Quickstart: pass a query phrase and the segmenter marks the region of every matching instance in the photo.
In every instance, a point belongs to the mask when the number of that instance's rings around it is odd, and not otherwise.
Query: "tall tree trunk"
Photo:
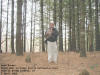
[[[66,41],[67,37],[67,31],[66,33],[67,27],[67,1],[65,5],[66,6],[65,11],[65,53],[67,50],[67,39]]]
[[[7,21],[6,32],[6,53],[8,50],[8,20],[9,8],[9,0],[8,0],[7,7]]]
[[[25,14],[24,23],[24,43],[23,47],[24,53],[26,50],[26,20],[27,8],[27,0],[24,0],[24,6],[25,12],[24,16]]]
[[[88,30],[89,28],[88,33],[88,41],[89,45],[88,48],[89,46],[89,51],[93,51],[93,30],[92,17],[92,11],[91,4],[91,0],[89,0],[89,24],[88,28],[89,26]]]
[[[71,0],[69,0],[69,37],[68,41],[69,41],[68,45],[68,49],[69,51],[73,49],[71,48],[72,42],[72,35],[71,37],[72,33],[72,25],[71,18],[72,20],[71,14],[72,16],[71,7]]]
[[[22,47],[24,52],[25,52],[24,49],[24,30],[25,18],[25,2],[24,4],[25,0],[23,3],[23,8],[22,12],[23,10],[22,15]]]
[[[60,7],[59,12],[59,51],[63,51],[63,38],[62,25],[62,0],[59,0],[59,9]]]
[[[96,50],[99,51],[100,51],[100,33],[99,28],[98,15],[98,0],[95,0],[95,9],[96,7],[95,12],[95,31],[96,43]]]
[[[66,17],[65,17],[65,51],[67,51],[66,44],[68,42],[66,40],[67,38],[66,38],[66,34],[68,34],[66,32],[67,23],[66,23]],[[65,16],[67,15],[65,14]],[[65,9],[66,10],[66,9]],[[66,13],[66,12],[65,13]]]
[[[30,41],[30,52],[32,52],[32,32],[33,24],[32,26],[33,22],[33,0],[32,1],[31,12],[31,32],[30,36],[31,34]]]
[[[99,34],[100,32],[100,13],[99,15]],[[98,4],[99,2],[99,7],[98,5],[99,9],[98,12],[100,12],[100,0],[99,0]]]
[[[24,38],[24,29],[23,18],[22,20],[22,24],[21,35],[21,40],[22,44],[21,42],[22,46],[22,50],[24,51],[23,46],[24,40],[23,42]],[[22,12],[22,14],[23,14],[23,13]],[[23,17],[23,16],[22,15],[22,17]]]
[[[76,28],[77,30],[76,31],[77,37],[76,35],[77,43],[77,52],[79,52],[80,48],[80,29],[79,16],[79,0],[77,0],[77,18],[76,16],[77,20],[77,21],[76,25],[77,23]]]
[[[53,20],[56,27],[56,0],[54,0],[54,4],[53,15]]]
[[[49,1],[49,24],[50,22],[50,17],[51,19],[50,14],[51,16],[50,9],[50,0]]]
[[[85,23],[86,21],[85,33],[86,31],[85,35],[86,41],[85,42],[86,46],[85,44],[86,48],[86,51],[89,51],[89,46],[88,48],[89,42],[89,37],[88,39],[89,35],[89,32],[88,34],[89,27],[87,19],[88,21],[88,16],[87,18],[88,15],[86,13],[86,20]]]
[[[11,13],[12,11],[11,20],[11,47],[12,53],[15,53],[14,46],[14,0],[12,0],[12,9]]]
[[[0,19],[0,53],[2,53],[1,44],[2,37],[1,39],[2,35],[2,0],[1,1],[1,8]]]
[[[76,42],[75,29],[75,4],[74,6],[75,1],[73,0],[72,3],[72,51],[75,51],[76,49]]]
[[[17,24],[16,28],[17,26],[16,33],[16,55],[18,56],[23,55],[22,42],[22,34],[21,36],[22,32],[21,33],[22,25],[22,7],[23,1],[21,0],[17,0]]]
[[[33,51],[35,51],[35,31],[36,19],[36,0],[35,2],[35,9],[34,20],[34,27],[33,38]]]
[[[80,57],[86,57],[85,42],[85,0],[82,0],[81,3],[81,19],[80,32]]]
[[[43,15],[43,0],[39,0],[42,2],[40,2],[41,10],[41,23],[42,35],[42,51],[44,52],[45,51],[44,38],[44,26],[43,22],[44,24]]]

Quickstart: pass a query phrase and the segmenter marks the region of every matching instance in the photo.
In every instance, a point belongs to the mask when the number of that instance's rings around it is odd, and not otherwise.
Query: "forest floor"
[[[48,63],[47,57],[47,53],[26,53],[22,56],[17,56],[14,54],[6,53],[8,54],[2,53],[4,54],[0,54],[0,65],[1,69],[0,71],[0,75],[79,75],[80,72],[84,69],[88,70],[89,73],[90,71],[90,75],[100,75],[100,52],[89,52],[87,53],[87,57],[82,57],[78,56],[80,55],[79,53],[71,52],[67,52],[65,53],[59,53],[58,59],[58,63],[56,64],[52,63]],[[26,64],[25,59],[29,54],[31,57],[31,63],[27,63]],[[2,73],[1,71],[2,69]]]

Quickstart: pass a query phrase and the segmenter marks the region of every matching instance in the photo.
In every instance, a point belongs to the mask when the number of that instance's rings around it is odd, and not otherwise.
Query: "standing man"
[[[46,39],[45,43],[46,41],[47,47],[48,56],[48,60],[49,64],[51,62],[57,63],[58,52],[57,47],[57,40],[58,32],[56,28],[54,28],[54,23],[50,23],[49,27],[45,34]]]

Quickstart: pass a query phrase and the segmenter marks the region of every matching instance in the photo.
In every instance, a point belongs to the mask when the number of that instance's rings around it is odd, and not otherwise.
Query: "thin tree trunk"
[[[21,42],[22,46],[22,50],[24,51],[23,46],[24,41],[22,40],[24,40],[23,35],[24,37],[24,24],[22,23],[21,35],[22,44]],[[22,14],[23,14],[23,13],[22,12]],[[23,17],[23,16],[22,15],[22,17]],[[22,20],[23,22],[23,19]]]
[[[31,34],[30,41],[30,52],[32,52],[32,30],[33,24],[32,26],[33,22],[33,0],[32,0],[32,4],[31,11],[31,32],[30,36]]]
[[[17,0],[17,24],[16,28],[17,26],[16,33],[16,55],[18,56],[23,55],[22,42],[22,29],[21,31],[22,27],[22,7],[23,1],[21,0]]]
[[[89,28],[88,32],[89,30],[88,34],[89,32],[88,36],[90,36],[88,38],[89,42],[88,40],[89,44],[89,51],[93,51],[93,30],[92,17],[92,11],[91,4],[91,0],[89,0],[89,24],[88,28],[89,26],[88,30]]]
[[[48,28],[49,24],[49,8],[48,4],[46,8],[47,10],[47,21],[46,24],[47,22],[46,30]],[[47,44],[45,44],[45,50],[47,53]]]
[[[12,9],[11,13],[12,11],[11,22],[11,45],[12,53],[15,53],[14,46],[14,0],[12,0]]]
[[[76,41],[75,28],[75,4],[74,6],[75,1],[73,0],[72,3],[72,51],[76,51]]]
[[[66,44],[66,38],[67,40],[66,35],[67,34],[66,31],[67,24],[66,21],[66,17],[65,18],[65,51],[67,51]],[[66,14],[64,15],[66,16]],[[65,13],[66,13],[66,12],[65,11]]]
[[[85,0],[82,0],[81,3],[81,19],[80,32],[80,57],[86,57],[85,42]]]
[[[79,52],[80,48],[80,29],[79,16],[79,0],[77,0],[77,18],[76,16],[77,20],[77,26],[76,27],[77,31],[76,35],[77,34],[76,38],[77,40],[77,52]]]
[[[22,46],[24,52],[24,30],[25,18],[25,2],[24,4],[25,0],[23,3],[23,13],[22,11],[23,16],[21,17],[23,17],[22,22],[23,20],[22,25],[22,42],[23,48]]]
[[[71,18],[72,20],[71,16],[72,12],[71,14],[71,0],[69,0],[69,40],[67,41],[69,41],[68,45],[68,49],[69,51],[73,49],[71,47],[72,44],[71,39],[72,41],[71,37],[72,38],[71,34],[72,35],[71,31],[72,33],[72,29]]]
[[[95,9],[96,7],[95,12],[95,33],[96,37],[95,35],[96,39],[96,50],[99,51],[100,51],[100,33],[99,28],[98,15],[98,0],[95,0]]]
[[[54,4],[53,15],[53,20],[56,27],[56,0],[54,0]]]
[[[9,0],[8,0],[7,7],[7,21],[6,32],[6,53],[8,50],[8,20],[9,8]]]
[[[85,30],[86,28],[85,32],[86,30],[85,38],[86,36],[86,42],[85,40],[86,44],[85,42],[86,46],[85,44],[86,48],[86,51],[90,50],[89,49],[88,45],[89,47],[89,37],[88,39],[89,35],[88,30],[89,30],[89,26],[87,22],[88,19],[87,18],[88,18],[86,13],[86,24]]]
[[[35,9],[34,20],[34,28],[33,39],[33,51],[35,51],[35,31],[36,19],[36,0],[35,2]]]
[[[67,35],[66,29],[67,31],[67,1],[65,5],[66,6],[65,11],[65,53],[67,50],[67,46],[66,48],[67,44],[66,38],[67,39],[66,33]]]
[[[24,4],[25,12],[24,16],[25,14],[24,23],[24,47],[23,48],[25,53],[26,49],[26,16],[27,12],[26,14],[27,10],[27,0],[24,0]]]
[[[44,38],[44,26],[43,22],[44,24],[43,15],[43,0],[41,0],[40,4],[41,8],[41,23],[42,35],[42,51],[44,52],[45,51]]]
[[[59,12],[59,51],[63,51],[63,38],[62,25],[62,0],[59,0],[59,9],[60,7]]]
[[[50,22],[50,17],[51,19],[50,14],[51,16],[50,9],[50,0],[49,1],[49,24]]]
[[[1,44],[2,37],[1,39],[2,35],[2,0],[1,1],[1,8],[0,19],[0,53],[2,53]]]

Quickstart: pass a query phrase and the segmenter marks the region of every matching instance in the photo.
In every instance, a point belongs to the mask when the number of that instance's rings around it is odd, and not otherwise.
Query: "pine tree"
[[[96,43],[96,50],[99,51],[100,51],[100,32],[99,28],[98,15],[98,0],[95,0],[95,9],[96,7],[95,12],[95,31]]]
[[[68,49],[69,51],[73,49],[71,47],[72,43],[72,23],[71,18],[72,20],[71,14],[72,16],[71,7],[71,1],[73,0],[69,0],[69,33],[68,42],[69,40],[68,45]]]
[[[1,44],[2,37],[1,39],[2,35],[2,0],[1,1],[1,8],[0,19],[0,53],[2,53],[1,45],[2,43]]]
[[[23,1],[21,0],[17,0],[17,24],[16,28],[17,26],[16,33],[16,55],[18,56],[23,55],[22,42],[22,29],[21,31],[22,27],[22,7]]]
[[[30,41],[30,52],[32,52],[32,34],[33,22],[33,0],[32,0],[31,13],[31,31],[30,36],[31,34]]]
[[[12,0],[12,9],[11,13],[12,11],[11,20],[11,45],[12,53],[15,53],[14,46],[14,0]]]
[[[75,51],[76,49],[76,41],[75,28],[75,3],[74,5],[75,1],[73,0],[72,3],[72,50]]]
[[[41,12],[41,23],[42,35],[42,51],[44,52],[45,51],[44,38],[44,26],[43,13],[43,0],[39,0],[42,2],[40,2]]]
[[[62,0],[59,0],[59,51],[63,51],[63,38],[62,25]]]
[[[80,31],[80,57],[86,57],[85,42],[85,12],[86,12],[85,8],[86,10],[85,5],[85,0],[82,0],[81,3],[81,18]]]
[[[6,53],[8,50],[8,20],[9,8],[9,0],[8,0],[7,7],[7,20],[6,31]]]

